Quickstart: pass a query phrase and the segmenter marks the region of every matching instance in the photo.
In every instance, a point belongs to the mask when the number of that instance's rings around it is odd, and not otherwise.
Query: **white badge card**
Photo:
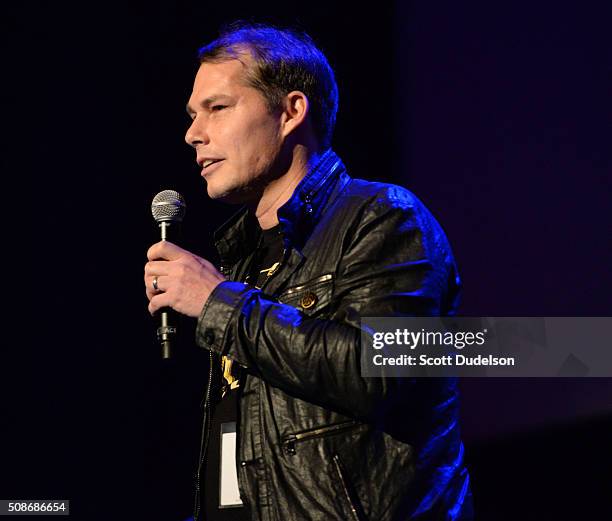
[[[219,508],[240,506],[243,504],[240,497],[238,485],[236,458],[236,422],[227,422],[221,424],[220,463],[220,480],[219,503]]]

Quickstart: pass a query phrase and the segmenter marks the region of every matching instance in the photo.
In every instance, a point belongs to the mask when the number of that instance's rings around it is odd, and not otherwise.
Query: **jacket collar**
[[[286,250],[293,246],[300,247],[317,221],[340,174],[345,171],[344,165],[339,157],[329,148],[321,155],[317,163],[300,182],[289,199],[278,211],[278,217],[285,244]],[[255,249],[257,245],[259,225],[253,213],[244,205],[214,232],[214,240],[222,265],[231,265]]]

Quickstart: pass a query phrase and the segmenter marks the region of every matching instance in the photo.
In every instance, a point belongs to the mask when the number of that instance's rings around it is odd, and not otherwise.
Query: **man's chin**
[[[257,195],[252,192],[254,191],[237,189],[229,190],[222,190],[216,189],[209,184],[207,187],[207,192],[209,197],[214,200],[229,204],[247,204],[256,200],[257,200]]]

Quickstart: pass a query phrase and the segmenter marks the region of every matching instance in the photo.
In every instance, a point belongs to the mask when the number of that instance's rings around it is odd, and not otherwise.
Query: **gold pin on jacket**
[[[267,277],[269,277],[273,275],[276,271],[280,265],[280,262],[275,262],[271,267],[266,269],[260,270],[260,273],[267,273]]]
[[[312,292],[308,292],[304,295],[303,295],[300,301],[300,306],[304,309],[308,309],[315,305],[317,301],[317,297],[315,293]]]

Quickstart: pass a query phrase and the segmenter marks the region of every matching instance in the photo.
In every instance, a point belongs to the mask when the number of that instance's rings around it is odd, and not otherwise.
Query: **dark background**
[[[1,286],[6,308],[2,363],[0,498],[60,498],[72,500],[73,520],[136,519],[179,521],[189,515],[206,359],[193,345],[193,321],[183,320],[177,358],[163,363],[154,337],[155,323],[147,314],[142,277],[146,248],[158,238],[148,210],[152,196],[168,187],[184,193],[189,204],[182,245],[212,260],[211,232],[237,209],[209,201],[192,152],[182,141],[188,122],[184,109],[196,68],[196,48],[216,37],[219,24],[240,18],[296,25],[309,31],[335,67],[340,90],[340,108],[334,146],[355,177],[396,182],[412,189],[441,221],[453,245],[466,287],[461,314],[492,316],[610,316],[610,204],[611,8],[604,2],[379,2],[376,6],[314,1],[300,5],[276,2],[215,3],[159,0],[144,2],[53,2],[4,3],[0,19],[2,33],[4,266]],[[612,379],[472,379],[463,381],[463,428],[479,520],[611,518]]]

